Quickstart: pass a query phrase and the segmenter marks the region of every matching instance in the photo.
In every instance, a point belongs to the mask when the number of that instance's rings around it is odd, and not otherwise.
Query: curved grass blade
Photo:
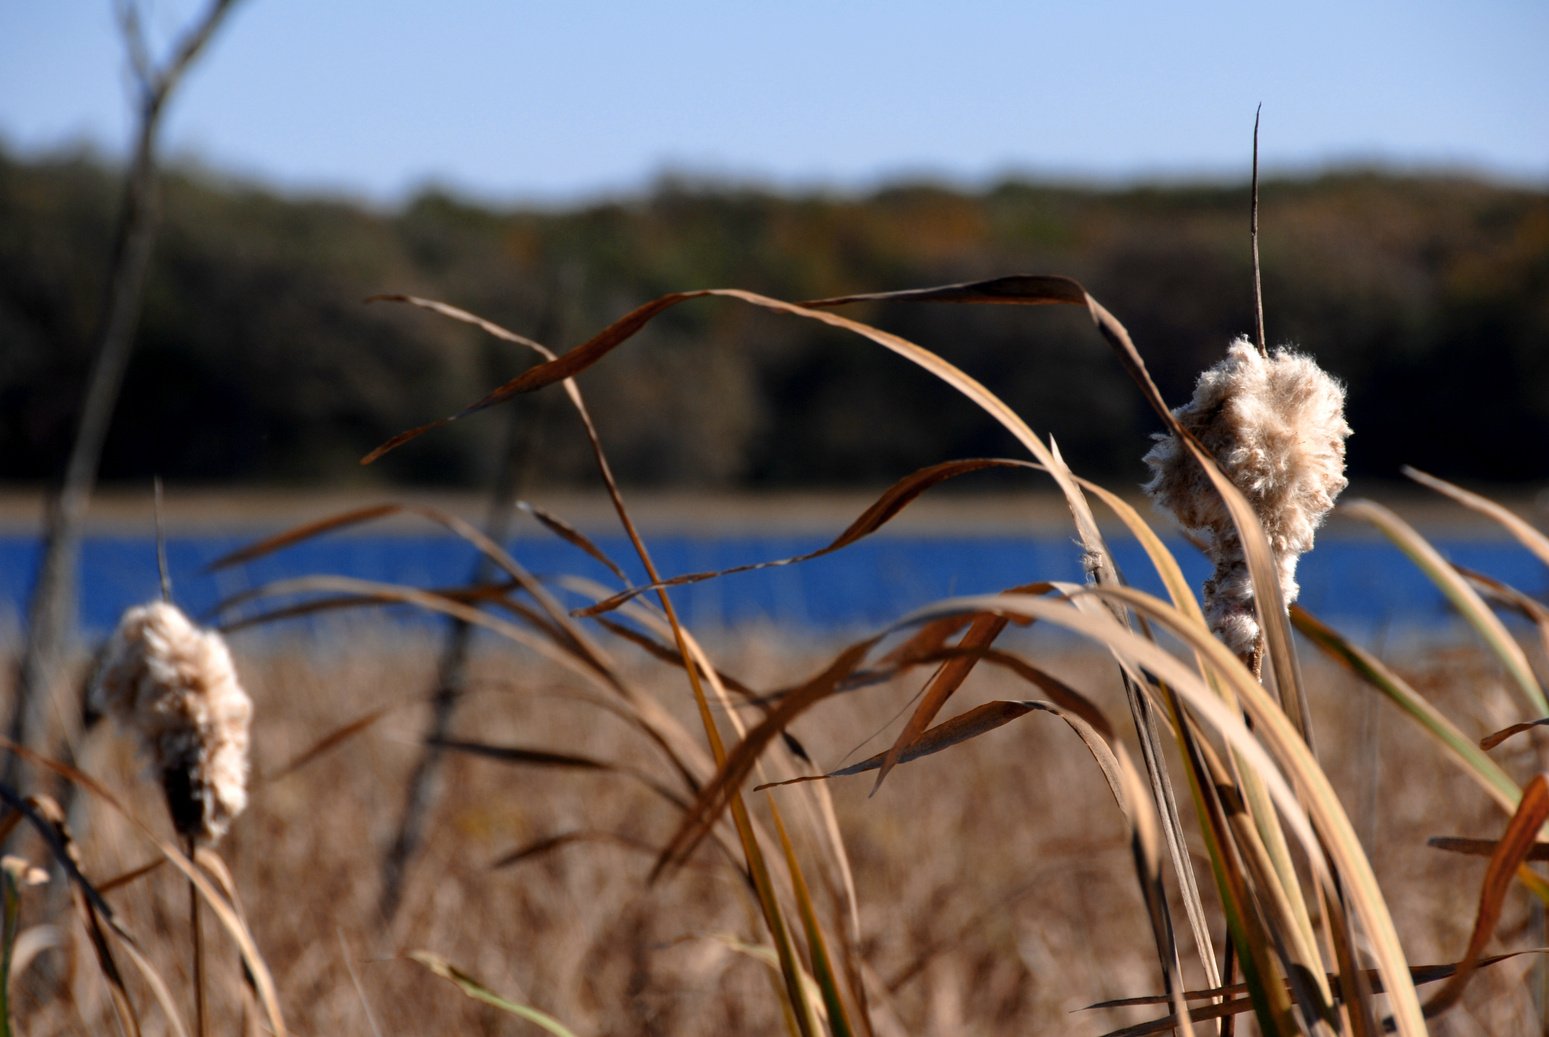
[[[613,610],[642,594],[664,588],[696,583],[727,576],[803,563],[834,553],[875,533],[905,509],[914,500],[938,484],[969,473],[991,469],[1020,468],[1044,469],[1029,462],[1006,459],[974,458],[939,463],[920,469],[895,482],[836,538],[823,547],[796,556],[680,575],[651,584],[630,587],[602,601],[575,612],[577,617],[593,617]]]
[[[898,764],[906,764],[953,747],[1003,726],[1031,712],[1042,710],[1063,716],[1067,716],[1053,703],[1030,700],[1020,701],[998,700],[979,705],[932,727],[910,743],[898,759]],[[856,775],[879,769],[888,756],[890,751],[884,751],[859,762],[818,775],[807,775],[756,785],[754,791]],[[1109,781],[1111,788],[1117,780],[1116,774]]]
[[[1549,717],[1536,720],[1512,725],[1506,728],[1486,736],[1479,741],[1480,748],[1487,751],[1493,749],[1514,736],[1529,730],[1544,726],[1549,724]]]
[[[507,1013],[532,1023],[555,1037],[575,1037],[574,1033],[553,1017],[537,1009],[510,1001],[494,993],[465,972],[438,956],[423,950],[410,951],[407,957],[457,986],[467,997],[493,1006]]]
[[[1474,928],[1466,951],[1456,972],[1443,987],[1425,1003],[1425,1014],[1433,1018],[1455,1004],[1475,971],[1480,957],[1499,921],[1504,900],[1515,874],[1533,848],[1537,834],[1549,816],[1549,783],[1541,772],[1524,789],[1520,805],[1507,827],[1493,856],[1482,884]]]
[[[631,582],[622,568],[587,536],[552,513],[526,501],[519,501],[516,507],[526,512],[552,533],[571,545],[576,547],[601,564],[623,584]]]
[[[1494,501],[1409,466],[1404,466],[1400,469],[1405,476],[1444,495],[1478,513],[1487,516],[1500,524],[1543,563],[1549,567],[1549,537],[1513,512]]]
[[[1297,629],[1323,653],[1387,697],[1419,723],[1480,786],[1510,814],[1517,809],[1521,794],[1518,784],[1422,695],[1378,659],[1356,646],[1321,622],[1300,606],[1292,607],[1292,619]]]
[[[1489,646],[1529,705],[1540,715],[1549,713],[1549,702],[1522,649],[1466,580],[1415,530],[1390,510],[1369,500],[1355,500],[1343,506],[1346,512],[1375,526],[1429,578]]]
[[[617,774],[631,778],[679,809],[687,809],[688,803],[680,796],[645,772],[632,767],[587,756],[522,747],[446,738],[427,738],[426,742],[439,748],[511,765],[547,767]]]
[[[260,784],[267,785],[287,777],[367,730],[385,716],[397,709],[400,705],[387,705],[370,711],[330,731],[293,757],[274,772],[263,775]]]
[[[507,551],[474,525],[444,510],[427,505],[386,503],[357,509],[299,525],[218,558],[208,566],[211,571],[259,558],[316,537],[355,525],[399,514],[415,515],[441,526],[468,543],[503,572],[542,607],[557,627],[574,636],[585,646],[586,642],[573,625],[566,623],[567,613],[537,579],[522,566]]]
[[[245,923],[197,865],[180,850],[159,838],[148,825],[125,807],[108,789],[90,775],[0,737],[0,747],[24,757],[34,764],[49,770],[86,791],[131,823],[151,845],[191,883],[236,944],[259,997],[269,1027],[274,1034],[283,1037],[287,1032],[279,1007],[271,974]],[[145,962],[138,947],[115,925],[126,949],[139,962]],[[0,785],[0,797],[7,797],[10,791]],[[106,906],[100,897],[95,897],[99,909]],[[160,980],[152,974],[147,976],[155,984]],[[146,962],[141,970],[150,969]],[[174,1023],[182,1030],[173,1014]]]
[[[1250,999],[1238,997],[1246,989],[1242,983],[1231,986],[1185,992],[1187,1000],[1201,1000],[1219,997],[1234,998],[1218,1004],[1194,1008],[1189,1013],[1196,1022],[1242,1014],[1252,1010]],[[1177,1016],[1171,1013],[1164,1017],[1106,1032],[1102,1037],[1146,1037],[1175,1029]],[[1440,981],[1456,974],[1462,963],[1451,963],[1442,965],[1414,966],[1410,970],[1413,983],[1423,985]],[[1137,997],[1114,999],[1087,1006],[1085,1011],[1164,1004],[1168,1002],[1167,995],[1147,995]],[[1549,954],[1549,948],[1534,948],[1499,954],[1481,959],[1476,964],[1476,969],[1482,969],[1525,955]],[[1378,970],[1363,970],[1363,978],[1371,984],[1374,993],[1383,993]],[[1330,984],[1337,984],[1338,977],[1330,975]]]
[[[392,503],[382,503],[352,509],[300,524],[220,556],[206,565],[205,572],[213,572],[257,559],[317,537],[374,521],[410,510],[410,506]]]
[[[1516,613],[1534,624],[1539,634],[1540,644],[1549,652],[1549,608],[1534,598],[1501,581],[1482,573],[1454,563],[1453,568],[1481,593],[1483,597],[1499,606]]]
[[[995,615],[977,616],[957,644],[959,656],[943,663],[929,681],[919,703],[898,735],[879,768],[871,794],[875,795],[892,767],[898,762],[906,747],[922,737],[930,723],[965,681],[979,661],[979,650],[988,649],[1011,621],[1007,617]],[[1040,584],[1037,590],[1026,588],[1013,589],[1010,593],[1046,593],[1054,590],[1049,584]]]
[[[1352,903],[1371,942],[1371,950],[1384,976],[1399,1033],[1419,1035],[1425,1032],[1423,1018],[1392,919],[1369,864],[1335,792],[1292,723],[1245,668],[1218,640],[1204,636],[1163,602],[1128,588],[1092,588],[1078,593],[1115,596],[1164,625],[1208,659],[1217,675],[1230,683],[1254,724],[1253,735],[1196,676],[1157,646],[1125,629],[1099,625],[1094,615],[1063,609],[1043,600],[1002,598],[1002,607],[1014,612],[1029,612],[1119,649],[1187,697],[1190,705],[1260,773],[1283,818],[1302,843],[1316,878],[1332,887],[1325,859],[1343,876]],[[1301,795],[1294,794],[1258,739],[1264,743],[1296,778]],[[992,608],[985,598],[955,602],[953,607]],[[1309,819],[1320,835],[1314,840],[1307,826]]]
[[[1489,857],[1494,855],[1501,846],[1500,840],[1490,840],[1456,837],[1432,837],[1427,840],[1427,845],[1445,851],[1468,855]],[[1524,856],[1524,860],[1531,861],[1549,860],[1549,843],[1539,842],[1530,846]]]
[[[619,686],[609,670],[600,671],[585,658],[578,658],[575,652],[549,638],[535,636],[524,628],[497,618],[456,598],[412,587],[345,576],[318,575],[277,580],[242,594],[244,600],[312,593],[343,594],[376,605],[409,605],[459,618],[473,625],[480,626],[544,655],[549,660],[592,681],[618,691]]]
[[[777,810],[772,816],[791,880],[798,913],[806,937],[812,977],[820,992],[831,1037],[853,1037],[854,1030],[847,1011],[833,964],[811,896],[793,846],[780,814]]]
[[[778,955],[788,999],[787,1017],[804,1037],[814,1034],[818,1025],[801,981],[801,973],[752,823],[740,795],[733,789],[728,803],[762,914]],[[592,420],[577,386],[567,374],[552,380],[561,381],[585,429],[600,474],[618,518],[651,582],[662,579],[626,508]],[[698,670],[690,658],[689,640],[664,589],[657,596],[684,663],[685,671],[713,758],[718,766],[724,759],[724,747],[706,698]],[[549,361],[535,370],[553,370],[586,351],[586,345],[557,360],[546,348],[457,309],[404,295],[394,299],[427,308],[456,320],[469,322],[496,336],[529,346]],[[592,340],[603,343],[600,355],[644,326],[650,317],[686,297],[668,297],[642,307]],[[677,758],[665,737],[642,717],[643,726],[670,756],[692,789],[698,785],[688,768]],[[457,418],[460,414],[400,436],[362,461],[368,463],[392,447]],[[465,410],[467,414],[497,403],[511,395],[509,383]],[[636,710],[644,710],[648,700],[634,702]]]
[[[653,844],[613,832],[586,830],[574,830],[540,838],[502,855],[488,865],[491,870],[509,867],[543,856],[569,846],[587,843],[613,845],[636,851],[654,857],[657,848]]]
[[[29,797],[24,800],[6,785],[0,783],[0,800],[17,813],[16,817],[28,821],[43,839],[55,861],[63,868],[70,881],[71,898],[95,955],[100,973],[106,981],[117,1020],[125,1033],[137,1037],[141,1034],[140,1024],[125,981],[103,928],[105,923],[127,948],[132,942],[98,891],[81,870],[79,853],[70,834],[61,808],[50,797]],[[162,1004],[172,1025],[184,1037],[186,1033],[169,999]]]

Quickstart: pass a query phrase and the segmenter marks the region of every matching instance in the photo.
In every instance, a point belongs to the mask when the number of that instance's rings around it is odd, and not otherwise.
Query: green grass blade
[[[1509,813],[1515,812],[1521,797],[1520,787],[1492,758],[1453,724],[1422,695],[1379,660],[1344,638],[1299,606],[1292,608],[1292,620],[1297,630],[1325,654],[1385,696],[1422,726],[1436,743],[1442,747],[1455,762]]]
[[[1427,576],[1476,631],[1499,660],[1518,689],[1537,715],[1549,714],[1549,702],[1522,649],[1469,583],[1415,530],[1390,510],[1369,500],[1358,500],[1342,506],[1348,515],[1368,521],[1377,528]]]
[[[1408,477],[1499,523],[1542,562],[1549,567],[1549,537],[1508,509],[1487,498],[1408,466],[1404,466],[1401,471]]]
[[[574,1033],[553,1017],[537,1009],[508,1000],[494,993],[472,977],[444,959],[427,951],[417,950],[409,953],[408,957],[426,968],[433,973],[453,983],[469,998],[487,1004],[532,1023],[555,1037],[577,1037]]]
[[[812,968],[812,975],[818,986],[825,1006],[829,1030],[833,1037],[853,1037],[854,1031],[846,1009],[824,935],[815,910],[806,881],[787,831],[779,812],[775,809],[772,816],[791,880],[798,911],[807,939],[809,958]]]

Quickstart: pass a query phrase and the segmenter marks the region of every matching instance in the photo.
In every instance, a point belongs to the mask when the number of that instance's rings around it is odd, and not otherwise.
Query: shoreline
[[[625,490],[622,496],[642,534],[793,534],[835,537],[876,502],[885,488],[868,491],[717,492]],[[488,504],[485,493],[404,487],[344,491],[183,489],[170,487],[166,497],[164,523],[170,533],[199,533],[213,530],[268,534],[363,507],[387,503],[433,507],[482,527]],[[1075,535],[1063,498],[1049,491],[1014,494],[937,493],[919,496],[877,535],[954,536]],[[1344,500],[1365,496],[1383,503],[1427,535],[1486,534],[1501,527],[1438,495],[1405,485],[1347,493]],[[153,532],[154,516],[150,492],[112,489],[95,494],[85,523],[88,534]],[[590,535],[618,529],[618,520],[605,493],[569,489],[535,492],[532,503]],[[0,535],[25,536],[42,530],[46,502],[44,492],[32,488],[0,490]],[[1519,491],[1497,500],[1539,528],[1549,527],[1549,496]],[[419,516],[403,515],[373,520],[365,527],[378,534],[421,531],[430,528]],[[1135,489],[1123,497],[1164,536],[1177,528]],[[1337,508],[1326,527],[1339,536],[1371,528],[1342,517]],[[1093,503],[1104,532],[1124,528],[1103,506]],[[531,517],[518,516],[518,524],[532,523]]]

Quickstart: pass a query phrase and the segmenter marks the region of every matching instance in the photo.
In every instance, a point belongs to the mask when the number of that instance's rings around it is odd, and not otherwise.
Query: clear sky
[[[564,201],[641,188],[667,169],[800,187],[863,188],[905,174],[975,184],[1011,172],[1124,180],[1154,176],[1246,177],[1254,107],[1263,102],[1262,156],[1267,171],[1298,171],[1336,163],[1379,162],[1399,167],[1461,167],[1519,181],[1549,184],[1549,7],[1547,0],[1300,0],[1296,2],[1090,2],[707,0],[677,2],[470,0],[243,0],[174,101],[164,137],[169,152],[288,190],[347,192],[390,203],[433,181],[495,201]],[[26,154],[85,142],[121,154],[128,136],[127,78],[109,0],[0,0],[0,143]],[[202,0],[151,0],[149,23],[162,41],[199,9]]]

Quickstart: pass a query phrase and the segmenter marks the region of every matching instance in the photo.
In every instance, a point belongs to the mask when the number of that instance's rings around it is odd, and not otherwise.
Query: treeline
[[[246,184],[175,172],[164,180],[162,223],[137,348],[104,458],[103,478],[298,485],[393,481],[474,484],[487,478],[509,443],[502,410],[472,417],[363,470],[356,459],[393,433],[454,410],[528,366],[531,354],[424,312],[364,299],[378,293],[408,293],[448,301],[562,350],[649,298],[676,289],[737,286],[788,300],[930,285],[1016,272],[1076,276],[1129,327],[1168,399],[1183,401],[1196,374],[1253,324],[1247,185],[1111,189],[1008,181],[976,194],[906,183],[864,196],[788,195],[710,184],[663,182],[641,197],[564,209],[492,210],[434,191],[391,213],[336,200],[281,197]],[[1448,177],[1353,171],[1262,185],[1263,289],[1271,341],[1296,343],[1349,383],[1353,472],[1391,479],[1405,462],[1469,482],[1542,480],[1549,432],[1549,192]],[[927,375],[860,339],[728,300],[699,300],[672,310],[581,380],[615,465],[634,484],[751,487],[882,482],[942,458],[1017,452],[990,421]],[[0,153],[0,480],[39,482],[60,468],[81,394],[118,200],[116,172],[89,159],[21,161]],[[938,351],[996,390],[1083,473],[1118,482],[1141,480],[1146,437],[1157,425],[1084,315],[1072,309],[886,305],[845,311]],[[550,392],[514,404],[528,478],[551,484],[589,479],[589,455],[570,410]]]

